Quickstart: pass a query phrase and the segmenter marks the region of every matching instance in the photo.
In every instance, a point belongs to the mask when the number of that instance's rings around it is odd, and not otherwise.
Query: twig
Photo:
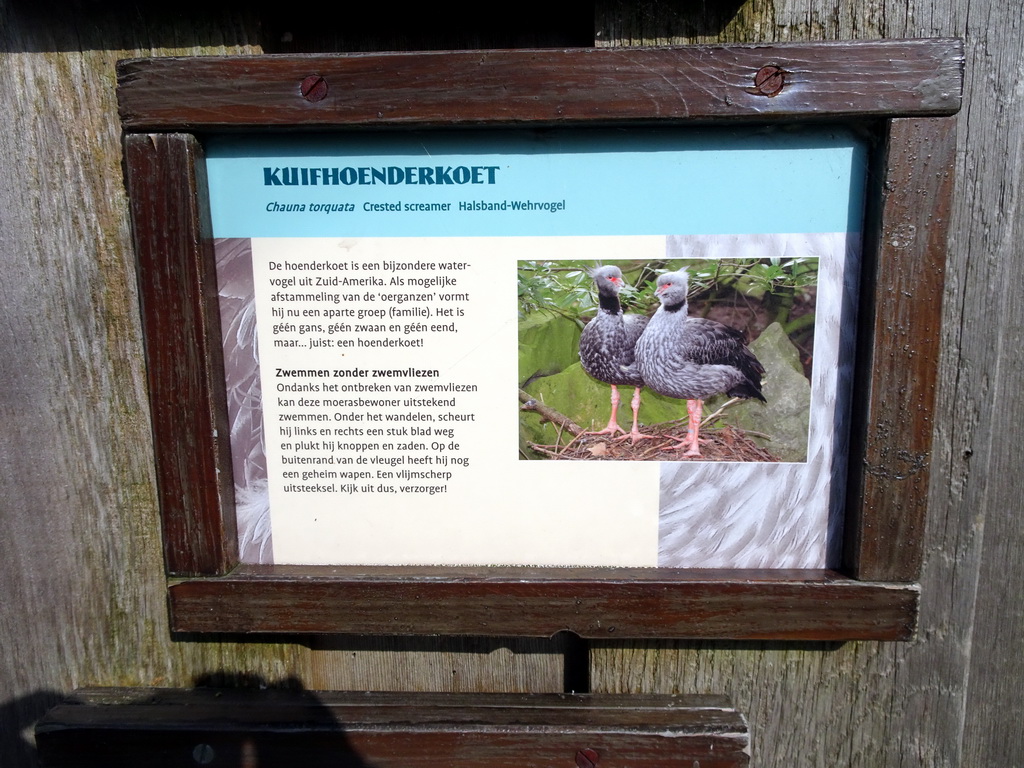
[[[734,397],[724,403],[713,413],[703,418],[700,425],[702,427],[709,424],[724,412],[728,407],[741,400],[742,398]]]
[[[562,449],[559,454],[560,456],[565,454],[575,441],[581,437],[586,433],[582,432],[575,435]]]
[[[534,443],[527,443],[531,448],[536,451],[550,456],[554,458],[561,458],[562,454],[548,450],[547,448]],[[551,447],[557,447],[555,446],[548,446]]]
[[[556,410],[545,405],[539,402],[528,393],[519,388],[519,399],[522,403],[521,410],[532,411],[537,413],[543,418],[567,430],[576,437],[584,432],[583,428],[576,424],[570,419]]]

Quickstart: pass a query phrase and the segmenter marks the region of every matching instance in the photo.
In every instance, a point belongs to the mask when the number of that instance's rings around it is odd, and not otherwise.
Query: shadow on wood
[[[736,768],[749,765],[749,737],[745,719],[721,696],[632,695],[628,696],[576,696],[551,694],[315,693],[295,687],[288,689],[93,689],[76,692],[75,700],[52,709],[36,728],[40,756],[43,766],[164,767],[192,764],[220,766],[303,766],[307,768],[472,768],[485,765],[550,766],[661,768],[666,765],[700,765],[706,768]]]

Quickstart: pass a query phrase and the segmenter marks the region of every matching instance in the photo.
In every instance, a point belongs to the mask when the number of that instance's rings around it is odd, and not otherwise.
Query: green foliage
[[[715,305],[726,302],[759,304],[767,315],[761,324],[762,328],[777,320],[787,327],[790,313],[797,302],[812,300],[818,272],[817,257],[706,260],[692,259],[662,260],[654,263],[630,261],[614,262],[623,271],[627,285],[620,298],[629,311],[651,315],[659,304],[654,293],[658,275],[686,267],[690,281],[689,300],[695,306],[690,312],[706,315]],[[521,319],[534,312],[545,311],[565,316],[582,327],[596,310],[596,294],[589,271],[600,264],[586,261],[524,261],[519,264],[518,277],[519,315]],[[800,320],[800,327],[812,325],[814,320],[805,314]]]
[[[581,262],[524,261],[519,263],[518,280],[519,318],[523,319],[532,312],[547,311],[573,319],[581,328],[585,322],[580,319],[582,315],[592,311],[596,305],[593,284],[588,271],[592,264]]]
[[[597,294],[589,271],[603,264],[592,261],[568,260],[564,261],[520,261],[518,268],[519,319],[523,319],[532,312],[545,311],[561,315],[574,320],[581,328],[595,314],[597,306]],[[632,285],[634,278],[644,271],[644,263],[625,261],[615,261],[626,277],[626,285],[620,298],[629,311],[644,312],[647,308]]]

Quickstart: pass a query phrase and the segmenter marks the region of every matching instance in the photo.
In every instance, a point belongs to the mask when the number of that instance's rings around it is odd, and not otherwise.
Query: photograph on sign
[[[259,139],[222,138],[207,146],[240,548],[244,562],[351,565],[492,565],[825,568],[835,556],[845,455],[865,150],[851,131],[818,128],[800,131],[531,132]]]

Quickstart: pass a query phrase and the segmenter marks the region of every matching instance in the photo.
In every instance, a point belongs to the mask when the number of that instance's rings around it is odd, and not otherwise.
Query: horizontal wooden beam
[[[174,581],[169,589],[173,630],[187,632],[234,631],[246,633],[339,633],[405,635],[550,636],[565,630],[590,639],[645,638],[792,639],[813,641],[904,640],[913,636],[918,600],[917,585],[855,581],[830,571],[621,569],[437,568],[242,566],[226,577]]]
[[[543,125],[692,120],[768,120],[886,115],[891,116],[951,115],[960,108],[964,60],[962,41],[948,39],[628,49],[519,50],[247,57],[152,58],[121,61],[118,65],[120,113],[126,131],[268,128],[287,126],[328,127]]]
[[[333,768],[474,768],[485,765],[662,768],[668,765],[736,768],[749,765],[749,734],[745,720],[722,696],[631,695],[342,693],[295,690],[129,689],[86,689],[49,712],[35,729],[42,765],[115,768],[144,764],[149,768],[189,765],[329,766]]]

